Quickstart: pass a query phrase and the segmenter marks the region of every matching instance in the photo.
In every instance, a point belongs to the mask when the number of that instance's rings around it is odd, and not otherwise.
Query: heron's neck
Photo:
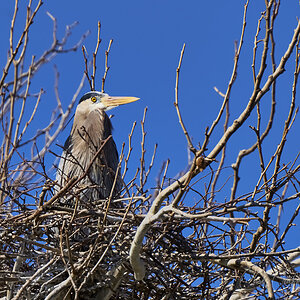
[[[76,110],[72,131],[72,138],[74,138],[74,143],[81,143],[89,141],[93,142],[94,145],[99,145],[101,141],[107,138],[111,134],[112,130],[112,126],[109,118],[103,110],[98,109],[92,111],[88,113],[84,113]]]

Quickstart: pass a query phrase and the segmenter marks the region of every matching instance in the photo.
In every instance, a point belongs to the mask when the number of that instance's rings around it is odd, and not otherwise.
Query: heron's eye
[[[91,100],[92,102],[96,102],[97,101],[96,97],[92,97]]]

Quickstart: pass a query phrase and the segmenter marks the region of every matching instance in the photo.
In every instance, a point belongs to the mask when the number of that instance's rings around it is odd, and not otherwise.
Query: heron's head
[[[77,109],[79,108],[81,110],[88,111],[92,111],[96,109],[100,109],[106,111],[113,108],[118,106],[121,105],[133,102],[138,100],[140,99],[136,97],[118,96],[110,96],[107,94],[96,91],[91,91],[83,95],[79,102]]]

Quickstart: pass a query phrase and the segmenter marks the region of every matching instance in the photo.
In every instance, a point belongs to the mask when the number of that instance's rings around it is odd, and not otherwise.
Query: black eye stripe
[[[84,94],[79,101],[80,104],[82,102],[93,97],[101,96],[100,93],[93,92],[89,92],[85,94]]]

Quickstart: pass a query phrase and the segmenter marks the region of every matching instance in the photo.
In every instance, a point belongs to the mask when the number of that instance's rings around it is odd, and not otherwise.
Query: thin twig
[[[105,70],[102,80],[102,92],[104,92],[104,87],[107,75],[110,68],[108,65],[108,57],[110,52],[111,46],[113,42],[113,39],[111,39],[109,43],[108,48],[105,52]]]

